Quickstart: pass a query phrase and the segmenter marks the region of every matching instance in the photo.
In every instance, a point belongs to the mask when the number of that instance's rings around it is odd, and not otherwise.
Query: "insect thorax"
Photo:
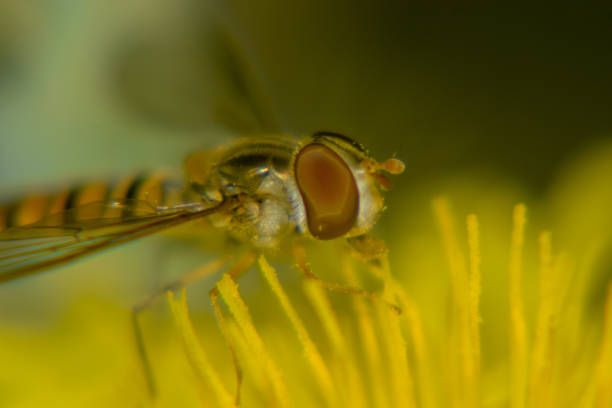
[[[300,233],[304,230],[305,220],[303,205],[292,175],[291,163],[298,144],[294,139],[268,138],[248,139],[238,143],[219,153],[212,167],[204,185],[192,187],[200,189],[204,201],[217,202],[225,198],[236,196],[241,196],[241,204],[229,213],[216,215],[213,219],[213,225],[226,228],[234,235],[251,242],[258,247],[275,247],[280,239],[291,233]]]

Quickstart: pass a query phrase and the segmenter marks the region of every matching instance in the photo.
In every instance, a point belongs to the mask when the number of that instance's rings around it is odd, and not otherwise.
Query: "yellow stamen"
[[[369,374],[369,382],[373,401],[372,406],[383,407],[390,406],[389,399],[390,390],[387,387],[388,383],[383,376],[377,374],[387,371],[383,367],[380,352],[382,348],[377,339],[375,322],[369,307],[362,296],[354,296],[353,299],[360,337],[365,356],[367,371]],[[359,287],[360,283],[349,260],[344,258],[342,271],[347,280],[348,284],[355,287]]]
[[[596,369],[596,380],[597,388],[596,407],[608,407],[612,406],[612,319],[612,282],[608,287],[605,304],[604,317],[604,324],[599,354]]]
[[[305,355],[307,361],[311,367],[316,380],[321,389],[328,406],[334,406],[335,398],[335,388],[328,369],[317,348],[310,337],[297,313],[290,302],[288,297],[282,288],[278,279],[275,271],[268,263],[263,255],[259,257],[259,264],[263,275],[270,285],[272,290],[279,300],[282,308],[285,312],[293,326],[302,345]]]
[[[510,352],[511,374],[511,388],[510,392],[511,404],[512,408],[517,408],[524,407],[526,394],[527,349],[526,340],[526,331],[521,294],[521,269],[522,253],[524,238],[524,231],[526,220],[525,216],[526,208],[524,204],[519,204],[514,207],[513,218],[513,226],[510,253],[509,270],[509,294],[510,316]]]
[[[333,347],[333,353],[338,358],[334,360],[337,364],[337,376],[340,380],[338,386],[342,385],[342,397],[345,404],[352,407],[365,407],[365,398],[363,393],[364,385],[358,375],[358,370],[355,359],[351,356],[349,346],[343,334],[332,307],[330,304],[325,292],[317,283],[310,280],[304,280],[304,289],[317,314],[322,322],[326,333]]]
[[[479,313],[479,302],[481,291],[481,278],[480,265],[481,261],[479,243],[479,226],[477,216],[473,214],[469,214],[466,219],[467,223],[468,242],[470,265],[469,288],[469,321],[471,336],[471,342],[474,372],[473,378],[474,378],[472,393],[476,403],[478,401],[479,391],[480,365],[480,340],[479,325],[482,320]]]
[[[225,274],[217,284],[217,288],[235,319],[254,355],[260,359],[260,364],[263,368],[262,373],[268,376],[271,383],[279,405],[284,406],[288,406],[288,393],[278,368],[268,353],[260,336],[254,326],[247,307],[239,294],[237,285],[228,274]]]
[[[408,407],[416,406],[414,395],[414,390],[413,379],[408,365],[407,356],[406,343],[401,332],[400,323],[400,316],[394,311],[381,302],[376,302],[375,307],[377,311],[379,321],[382,326],[381,329],[382,341],[387,351],[389,361],[393,392],[395,399],[395,406]],[[385,287],[384,298],[388,303],[393,303],[396,297],[402,296],[403,291],[400,287],[394,280],[391,275],[387,256],[383,256],[380,261],[381,265],[380,270],[377,274],[382,277]]]
[[[233,396],[226,390],[217,372],[208,359],[195,332],[189,313],[186,301],[185,289],[182,289],[180,300],[175,300],[173,291],[168,291],[168,301],[183,342],[189,362],[196,374],[198,378],[202,381],[206,378],[212,386],[212,388],[221,406],[226,407],[235,407]]]
[[[553,267],[551,237],[550,231],[543,231],[539,237],[540,268],[539,275],[539,303],[534,342],[532,349],[529,388],[529,398],[530,406],[537,407],[546,405],[549,394],[550,376],[550,342],[552,318],[554,313],[553,309]]]
[[[421,319],[417,308],[404,299],[401,303],[408,319],[408,323],[416,361],[416,367],[419,377],[418,383],[421,400],[421,405],[425,408],[431,408],[437,406],[432,379],[431,364],[432,362],[429,356],[428,347],[425,338]]]
[[[465,258],[459,249],[455,232],[454,225],[446,198],[437,198],[433,203],[435,215],[437,219],[442,237],[450,272],[453,300],[455,305],[452,326],[449,336],[449,342],[456,344],[450,348],[449,363],[449,377],[451,382],[452,400],[457,401],[464,406],[472,406],[476,405],[474,390],[475,367],[473,357],[472,334],[470,324],[470,295],[468,291],[468,278],[465,263]]]

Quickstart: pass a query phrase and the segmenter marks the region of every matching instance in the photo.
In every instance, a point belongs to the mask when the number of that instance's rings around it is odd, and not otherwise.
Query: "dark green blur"
[[[563,162],[594,139],[611,136],[612,52],[609,46],[612,30],[608,17],[598,11],[510,9],[432,10],[407,6],[400,2],[304,1],[218,2],[206,7],[195,1],[128,3],[120,7],[65,1],[48,2],[45,6],[5,0],[0,13],[0,95],[3,105],[35,85],[31,83],[32,64],[40,64],[46,52],[51,59],[55,53],[44,46],[70,47],[75,38],[44,43],[56,28],[69,25],[81,26],[69,35],[106,35],[103,24],[123,19],[123,24],[109,25],[108,42],[93,42],[84,58],[98,59],[103,71],[107,96],[126,114],[160,127],[170,138],[187,128],[193,135],[219,117],[244,131],[252,118],[232,112],[231,93],[221,86],[244,64],[250,86],[256,87],[256,100],[281,130],[302,133],[325,128],[353,135],[381,157],[395,153],[407,162],[410,183],[427,183],[443,174],[467,168],[483,169],[509,176],[536,193],[546,189]],[[227,63],[218,51],[230,43],[236,58]],[[92,93],[89,104],[95,105],[99,95]],[[142,22],[137,19],[139,6],[142,10]],[[69,83],[75,78],[68,76],[60,79]]]

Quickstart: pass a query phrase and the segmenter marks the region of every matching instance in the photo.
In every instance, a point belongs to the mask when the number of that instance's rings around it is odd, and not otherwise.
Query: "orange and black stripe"
[[[0,206],[0,230],[16,226],[22,226],[37,222],[49,216],[55,215],[62,218],[61,223],[77,223],[83,220],[105,217],[119,217],[133,215],[133,209],[129,204],[135,202],[146,202],[154,207],[165,205],[177,204],[183,200],[182,188],[177,187],[177,183],[159,174],[150,175],[143,173],[121,179],[114,183],[94,182],[75,186],[69,189],[53,194],[35,194],[27,196],[20,200]],[[88,205],[88,204],[109,202],[111,200],[125,200],[126,204],[125,208],[110,208],[103,205]]]

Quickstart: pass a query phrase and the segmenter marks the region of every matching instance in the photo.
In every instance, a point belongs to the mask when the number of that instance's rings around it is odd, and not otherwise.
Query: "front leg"
[[[375,262],[379,261],[389,253],[386,245],[383,240],[378,240],[366,234],[355,237],[349,238],[348,237],[347,242],[350,246],[352,250],[352,256],[357,259],[364,262]]]
[[[370,292],[361,288],[325,281],[318,278],[312,271],[309,264],[304,247],[296,240],[293,241],[293,252],[298,268],[308,279],[312,280],[326,290],[361,296],[368,298],[375,301],[381,301],[398,314],[401,314],[402,310],[399,306],[383,299],[379,294]],[[384,254],[380,254],[379,258],[382,258],[386,252],[386,248]]]

